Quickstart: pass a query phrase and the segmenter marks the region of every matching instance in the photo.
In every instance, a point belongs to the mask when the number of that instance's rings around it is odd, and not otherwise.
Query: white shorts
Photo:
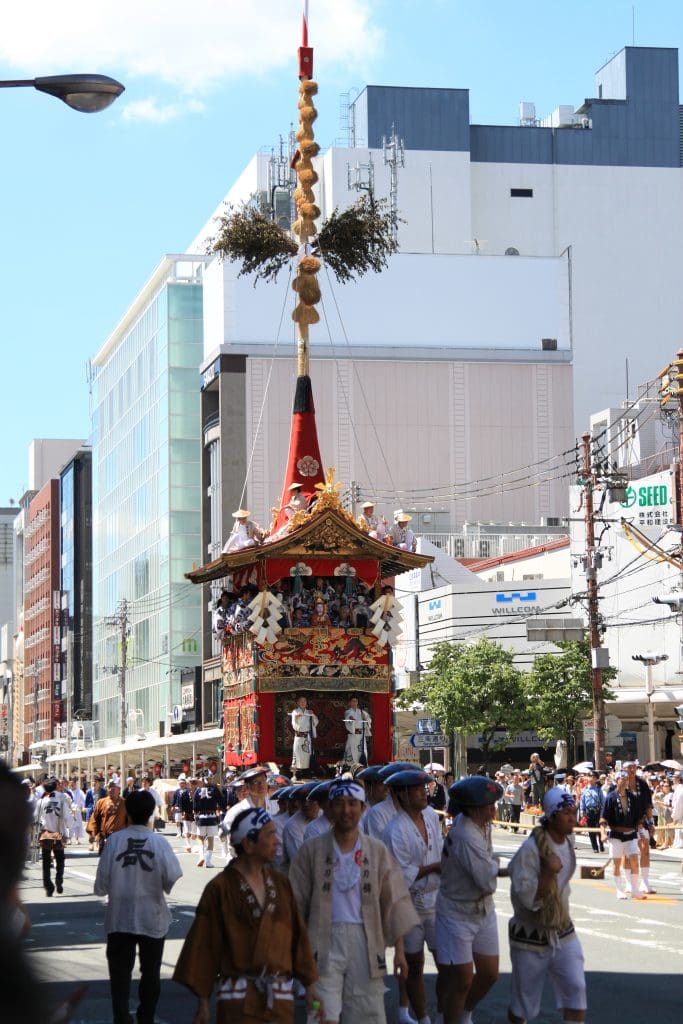
[[[179,823],[183,822],[183,816],[182,812],[178,811],[175,811],[173,817],[174,822]]]
[[[183,835],[189,838],[193,834],[194,828],[194,821],[183,820]]]
[[[617,860],[624,857],[637,856],[639,855],[638,839],[632,839],[625,842],[613,837],[609,839],[608,846],[609,854],[610,858]]]
[[[197,833],[201,838],[218,837],[218,825],[203,825],[199,824],[197,828]]]
[[[497,920],[495,910],[485,915],[474,917],[458,916],[452,913],[436,915],[435,932],[436,963],[440,965],[460,965],[472,962],[474,953],[489,956],[499,956],[499,946]]]
[[[435,949],[435,910],[429,912],[425,912],[417,911],[420,918],[420,924],[416,926],[408,933],[404,936],[404,948],[406,954],[418,954],[423,952],[425,943],[432,954]]]
[[[535,1018],[540,1012],[544,982],[547,976],[551,981],[558,1009],[585,1010],[587,1006],[583,952],[578,937],[574,936],[556,949],[541,952],[511,947],[510,951],[512,967],[511,990],[509,1009],[513,1015],[528,1020]]]
[[[324,1020],[338,1021],[342,1024],[386,1024],[384,1004],[384,977],[374,978],[369,977],[368,950],[363,925],[334,922],[331,928],[329,956],[326,969],[322,971],[316,985],[324,1007]]]

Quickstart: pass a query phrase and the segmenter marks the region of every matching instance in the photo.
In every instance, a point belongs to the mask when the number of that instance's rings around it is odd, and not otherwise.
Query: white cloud
[[[117,4],[93,0],[68,0],[59,4],[51,0],[32,0],[22,5],[3,4],[0,16],[0,60],[10,67],[29,76],[65,72],[105,72],[124,79],[124,84],[139,76],[154,78],[185,94],[204,93],[228,79],[256,77],[288,66],[296,76],[296,49],[300,41],[302,0],[197,0],[191,5],[185,0],[117,0]],[[310,42],[315,48],[316,70],[333,65],[360,69],[381,47],[382,33],[371,21],[372,0],[315,0],[310,6]]]
[[[142,122],[163,124],[176,119],[186,113],[200,113],[205,109],[205,105],[197,100],[190,100],[173,103],[160,103],[155,96],[126,103],[121,112],[121,119],[126,122]]]

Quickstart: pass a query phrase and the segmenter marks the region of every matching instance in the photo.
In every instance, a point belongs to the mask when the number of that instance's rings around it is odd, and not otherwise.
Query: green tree
[[[525,677],[524,684],[529,711],[530,723],[544,742],[549,744],[558,739],[566,740],[569,755],[576,758],[575,737],[582,719],[590,716],[593,711],[590,644],[586,640],[559,644],[561,654],[545,654],[536,656],[532,671]],[[611,700],[614,696],[607,684],[617,675],[616,669],[610,668],[602,672],[605,700]]]
[[[457,733],[481,736],[482,763],[487,765],[492,752],[507,745],[508,737],[527,726],[527,712],[522,673],[513,664],[513,654],[484,636],[474,645],[458,642],[440,642],[435,647],[429,669],[418,682],[400,693],[396,703],[402,707],[409,707],[416,702],[423,703],[440,722],[442,730],[447,733]]]

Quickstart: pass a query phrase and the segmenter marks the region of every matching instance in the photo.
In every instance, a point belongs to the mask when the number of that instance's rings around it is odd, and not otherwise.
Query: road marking
[[[40,928],[45,927],[66,927],[67,923],[66,921],[45,921],[47,922],[32,923],[32,929]]]
[[[605,916],[628,919],[630,921],[634,920],[633,916],[626,911],[617,911],[593,907],[588,907],[576,904],[576,908],[587,912],[593,915]],[[648,896],[646,902],[655,902],[673,905],[677,905],[679,901],[665,897],[655,898]],[[642,917],[637,917],[638,922],[642,924],[652,924],[661,928],[662,922],[655,919],[650,919]],[[667,922],[666,928],[683,931],[683,925],[679,925]],[[595,887],[604,889],[608,888],[594,883]],[[641,905],[646,901],[636,901],[636,904]]]
[[[617,932],[612,932],[606,933],[592,929],[581,929],[581,936],[588,935],[612,941],[624,942],[625,944],[645,947],[649,950],[654,950],[681,956],[683,955],[683,950],[679,948],[666,946],[650,939],[646,940],[639,940],[626,935],[621,935]]]

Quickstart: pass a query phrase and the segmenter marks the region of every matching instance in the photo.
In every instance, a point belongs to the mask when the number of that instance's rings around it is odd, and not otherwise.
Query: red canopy
[[[281,510],[275,522],[275,530],[279,529],[286,521],[286,516],[282,510],[291,498],[290,487],[292,483],[300,483],[303,495],[308,502],[316,493],[315,484],[324,482],[324,475],[317,434],[311,381],[309,376],[299,376],[297,380],[292,419],[289,452],[280,505]]]

